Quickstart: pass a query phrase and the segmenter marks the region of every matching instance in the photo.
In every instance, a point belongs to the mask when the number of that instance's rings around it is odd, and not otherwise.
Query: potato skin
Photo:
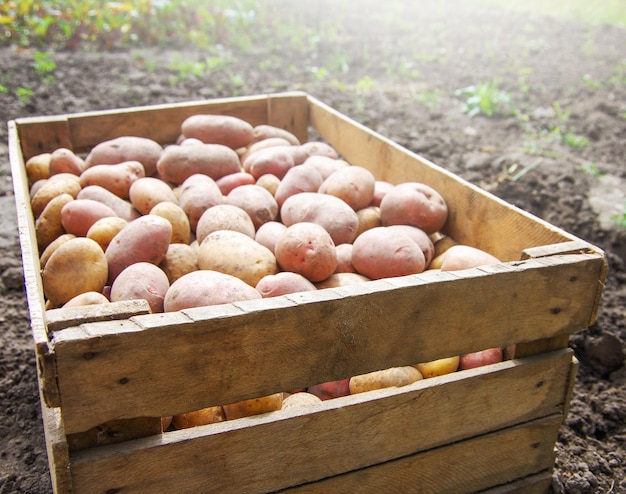
[[[25,166],[29,184],[31,185],[40,180],[48,179],[50,176],[50,161],[51,153],[41,153],[30,158],[26,161]]]
[[[121,198],[99,185],[91,185],[81,189],[75,199],[91,199],[102,203],[108,206],[115,211],[116,215],[129,222],[141,216],[141,213],[128,201]]]
[[[282,405],[283,397],[283,393],[277,393],[267,396],[246,400],[236,403],[222,406],[227,420],[234,420],[240,418],[252,416],[273,411],[280,410]]]
[[[278,273],[278,267],[275,256],[270,250],[258,243],[251,237],[241,232],[228,230],[219,230],[211,233],[201,242],[198,255],[198,265],[200,269],[217,271],[235,276],[253,287],[265,276]]]
[[[109,268],[109,282],[113,282],[118,275],[127,267],[138,262],[147,262],[158,265],[165,255],[169,246],[172,232],[171,224],[165,219],[155,215],[146,215],[128,223],[111,241],[106,250],[106,257]]]
[[[349,383],[350,393],[354,394],[390,387],[398,387],[407,385],[424,378],[421,374],[414,366],[403,366],[386,369],[351,377]]]
[[[356,211],[367,207],[370,203],[374,195],[375,183],[375,176],[368,170],[359,166],[349,166],[338,170],[325,179],[319,188],[318,192],[335,196],[341,199]]]
[[[152,177],[144,177],[136,180],[132,183],[129,189],[129,198],[132,205],[143,215],[149,214],[152,209],[158,204],[162,202],[168,202],[177,203],[177,199],[175,194],[171,187],[165,182],[159,179]]]
[[[240,118],[228,115],[198,114],[187,117],[182,123],[181,128],[182,135],[186,138],[195,138],[205,143],[221,144],[234,150],[248,145],[252,140],[254,136],[254,130],[251,124]]]
[[[316,289],[333,288],[352,285],[368,281],[371,281],[371,279],[359,273],[345,272],[335,272],[328,278],[319,282],[315,283]]]
[[[300,274],[312,282],[320,282],[333,274],[337,265],[335,246],[329,233],[321,226],[314,223],[302,222],[290,225],[276,243],[275,252],[277,262],[282,269]]]
[[[57,307],[62,305],[79,294],[91,291],[101,292],[105,285],[107,280],[108,271],[106,258],[100,246],[93,240],[80,237],[76,237],[66,241],[55,250],[46,263],[42,273],[44,293],[52,306]]]
[[[265,139],[277,137],[282,138],[286,140],[292,145],[300,145],[301,143],[299,139],[295,135],[288,131],[284,129],[270,125],[266,124],[261,124],[254,127],[253,132],[253,138],[251,142],[252,143]]]
[[[70,239],[77,238],[75,234],[65,233],[58,237],[53,241],[41,252],[40,259],[40,266],[42,270],[49,259],[56,249],[62,245]]]
[[[105,141],[101,142],[91,149],[85,160],[86,168],[102,164],[116,164],[128,161],[138,161],[144,166],[145,176],[153,176],[156,172],[156,164],[160,156],[163,149],[161,145],[152,139],[136,136],[121,136]]]
[[[95,165],[84,171],[80,176],[80,183],[83,188],[90,185],[100,185],[122,199],[128,199],[130,186],[138,179],[145,177],[145,170],[142,164],[138,161],[127,161],[118,164],[110,165]]]
[[[266,174],[273,174],[281,180],[289,170],[295,166],[294,153],[292,146],[273,146],[256,152],[249,155],[242,163],[243,169],[257,179]]]
[[[460,356],[454,356],[421,363],[413,365],[418,369],[424,378],[429,378],[447,374],[458,371],[460,360]]]
[[[39,217],[46,206],[54,197],[64,193],[68,194],[74,198],[76,198],[81,189],[79,178],[75,175],[67,173],[63,173],[52,176],[40,185],[32,196],[31,203],[31,208],[35,218]]]
[[[267,275],[260,279],[255,287],[259,292],[263,298],[268,298],[293,293],[317,290],[316,286],[300,274],[287,271]]]
[[[199,220],[196,229],[196,237],[200,245],[208,235],[216,231],[223,230],[227,230],[236,231],[245,234],[251,238],[255,238],[255,226],[247,212],[237,206],[230,204],[220,204],[207,209],[202,215]]]
[[[70,201],[62,207],[60,214],[63,227],[67,233],[72,233],[78,236],[85,237],[92,225],[102,218],[113,217],[117,216],[114,210],[102,203],[91,199],[78,199]]]
[[[43,250],[53,241],[58,237],[66,232],[61,220],[61,212],[63,207],[68,203],[74,200],[73,196],[63,193],[50,200],[35,222],[35,230],[39,249]]]
[[[275,246],[277,241],[287,228],[284,224],[278,221],[270,221],[260,226],[257,230],[254,237],[257,242],[266,247],[275,254]]]
[[[110,303],[109,299],[103,294],[99,292],[91,291],[77,295],[68,301],[63,305],[63,308],[77,307],[93,305],[97,305],[106,304]]]
[[[139,262],[130,265],[122,271],[118,275],[113,282],[111,288],[110,298],[112,302],[127,300],[132,300],[143,299],[147,301],[150,307],[152,313],[163,313],[163,300],[169,286],[169,282],[167,276],[160,268],[153,264],[145,262]]]
[[[226,419],[222,406],[213,406],[194,411],[176,415],[172,417],[172,423],[175,429],[178,430],[221,422],[226,420]]]
[[[483,265],[497,264],[501,261],[494,256],[480,249],[465,245],[458,244],[450,247],[444,254],[441,266],[441,271],[451,271],[471,268]]]
[[[189,219],[191,230],[195,232],[200,218],[206,210],[215,205],[224,203],[224,198],[220,190],[215,181],[206,175],[198,174],[191,176],[180,185],[180,194],[178,199],[178,203]]]
[[[290,395],[284,398],[282,402],[281,409],[297,408],[317,404],[323,401],[317,396],[311,393],[305,392],[298,392]]]
[[[55,175],[61,173],[70,173],[79,177],[85,168],[85,163],[83,159],[78,156],[72,151],[66,148],[56,148],[50,155],[49,170],[51,175]]]
[[[251,219],[256,229],[266,222],[275,220],[278,215],[278,205],[272,194],[264,188],[257,185],[245,185],[233,189],[226,197],[225,202],[237,206],[247,212]]]
[[[262,298],[258,291],[237,277],[211,270],[199,270],[187,274],[172,283],[166,294],[164,301],[164,312],[171,312],[189,308],[222,304],[245,300]]]
[[[233,189],[242,185],[251,185],[256,183],[255,177],[248,173],[243,171],[241,172],[237,172],[226,175],[216,180],[217,185],[224,196],[227,196]]]
[[[241,168],[239,157],[233,149],[221,144],[200,144],[191,146],[172,145],[165,148],[157,163],[157,169],[160,177],[169,182],[176,184],[181,184],[192,175],[199,174],[206,175],[216,180],[230,174],[240,172]]]
[[[182,243],[171,243],[166,253],[159,266],[165,273],[170,283],[171,284],[179,278],[188,273],[198,270],[198,257],[197,250],[190,245]]]
[[[169,221],[172,227],[172,234],[171,243],[178,243],[189,244],[191,239],[191,227],[187,216],[182,208],[177,204],[173,202],[164,201],[157,204],[150,210],[149,214],[156,215],[164,218]]]
[[[304,192],[317,192],[323,182],[322,176],[315,167],[304,165],[295,166],[287,171],[275,191],[274,195],[279,206],[281,207],[286,199],[293,195]]]
[[[386,226],[400,224],[406,224],[418,227],[430,235],[442,229],[447,220],[448,208],[444,199],[436,190],[424,184],[417,182],[407,182],[397,185],[386,192],[380,203],[382,224]]]

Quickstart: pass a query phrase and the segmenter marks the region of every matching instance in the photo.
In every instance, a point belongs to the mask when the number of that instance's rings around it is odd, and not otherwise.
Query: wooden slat
[[[525,248],[574,240],[573,236],[471,184],[420,156],[413,153],[375,132],[357,123],[310,96],[310,119],[315,128],[350,162],[370,169],[378,179],[396,183],[411,181],[423,182],[440,191],[450,205],[449,219],[445,227],[446,232],[459,243],[472,245],[486,250],[502,260],[511,261],[519,259],[521,251]]]
[[[55,332],[54,349],[66,429],[70,433],[83,431],[108,420],[138,416],[165,416],[214,405],[225,404],[397,365],[407,365],[482,349],[570,333],[587,327],[595,295],[588,287],[594,285],[603,257],[591,254],[582,256],[560,256],[517,263],[506,271],[494,273],[473,269],[462,274],[432,273],[397,279],[408,285],[396,287],[385,281],[370,282],[353,289],[325,290],[185,311],[186,319],[155,315],[137,316],[128,321],[91,323]]]
[[[72,477],[70,469],[70,465],[69,450],[62,422],[60,408],[50,408],[46,406],[42,397],[41,403],[42,405],[42,418],[46,443],[48,462],[51,479],[51,483],[55,494],[63,494],[72,492]]]
[[[561,419],[560,415],[556,415],[518,426],[495,432],[408,457],[385,463],[318,482],[280,491],[284,493],[302,494],[349,493],[413,492],[423,494],[438,494],[486,492],[490,494],[546,492],[545,474],[538,479],[535,478],[483,491],[487,487],[506,482],[552,467],[554,460],[552,446],[556,439]]]
[[[35,155],[52,152],[55,149],[63,147],[64,148],[73,149],[73,145],[67,116],[62,115],[51,117],[32,117],[17,120],[19,131],[21,150],[26,160]]]
[[[268,118],[267,123],[274,126],[288,130],[292,133],[303,143],[307,141],[309,122],[308,101],[305,93],[286,93],[282,94],[274,95],[268,99]]]
[[[433,470],[434,479],[445,469],[445,477],[452,477],[451,468],[455,469],[457,478],[474,469],[463,466],[475,456],[480,460],[492,452],[507,457],[508,478],[498,478],[496,470],[504,466],[502,460],[486,461],[481,474],[489,478],[488,486],[547,468],[551,465],[555,435],[561,422],[572,355],[571,349],[549,354],[505,362],[417,382],[401,388],[391,388],[330,400],[308,407],[278,411],[263,415],[167,433],[159,438],[150,438],[78,452],[70,456],[75,493],[136,492],[164,493],[175,492],[267,492],[320,479],[450,444],[452,454],[456,454],[457,463],[439,460],[440,468]],[[496,435],[478,448],[463,448],[458,441],[548,416],[549,428],[514,429],[514,442]],[[540,457],[542,465],[526,472],[522,466]],[[429,475],[427,470],[413,469],[413,475]]]
[[[550,469],[536,474],[525,477],[503,485],[481,491],[480,494],[549,494],[552,482],[552,464]]]

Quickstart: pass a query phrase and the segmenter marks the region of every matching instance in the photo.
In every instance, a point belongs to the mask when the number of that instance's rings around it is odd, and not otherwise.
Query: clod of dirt
[[[585,361],[601,375],[607,375],[621,367],[624,363],[625,356],[621,341],[614,334],[603,332],[599,335],[590,336],[586,341],[584,347],[584,351]]]

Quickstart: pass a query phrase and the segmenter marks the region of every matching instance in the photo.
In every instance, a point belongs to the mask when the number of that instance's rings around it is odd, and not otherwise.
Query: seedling
[[[598,168],[596,163],[592,162],[589,163],[584,165],[581,168],[582,171],[596,178],[600,178],[604,175]]]
[[[498,88],[497,82],[481,83],[463,88],[455,91],[455,95],[465,100],[463,108],[463,112],[468,114],[471,117],[482,114],[488,117],[493,117],[500,114],[508,114],[514,110],[514,105],[508,93]]]
[[[52,59],[50,53],[37,51],[33,53],[33,66],[36,72],[43,82],[48,83],[54,81],[54,77],[52,74],[56,68],[56,63]]]
[[[23,87],[18,87],[16,91],[16,94],[22,103],[27,103],[29,99],[33,96],[34,92],[31,88]]]
[[[626,200],[624,203],[624,207],[622,212],[611,216],[611,220],[615,222],[618,226],[622,228],[626,228]]]

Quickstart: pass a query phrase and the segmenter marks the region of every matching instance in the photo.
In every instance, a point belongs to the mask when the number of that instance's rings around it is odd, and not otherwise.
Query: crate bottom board
[[[196,428],[70,453],[63,432],[60,409],[44,409],[52,475],[57,492],[211,492],[270,492],[304,484],[311,490],[332,481],[331,491],[341,489],[344,482],[350,487],[374,484],[380,477],[386,484],[423,482],[423,492],[437,488],[443,479],[450,481],[457,477],[457,485],[445,489],[462,492],[471,477],[473,491],[502,484],[553,467],[556,436],[565,414],[575,366],[571,350],[567,349],[421,381],[401,388],[391,388],[329,401],[308,409],[284,411]]]

